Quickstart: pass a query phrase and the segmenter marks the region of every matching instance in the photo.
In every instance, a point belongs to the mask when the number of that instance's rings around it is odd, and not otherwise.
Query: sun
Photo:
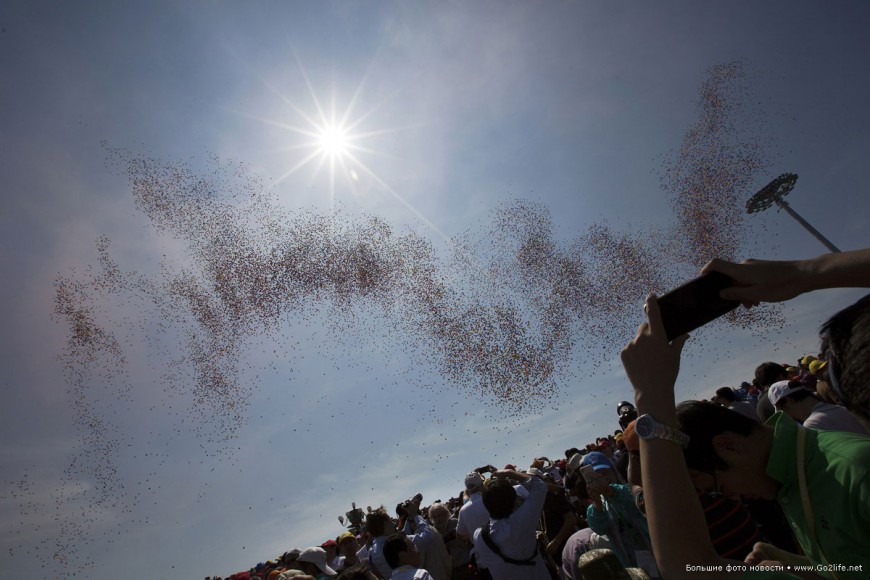
[[[268,123],[290,131],[297,143],[281,148],[293,151],[296,162],[275,181],[276,185],[306,167],[312,168],[312,180],[324,173],[329,183],[328,193],[331,208],[335,202],[337,189],[347,188],[353,196],[361,195],[357,188],[362,176],[366,176],[381,187],[386,186],[364,160],[363,155],[382,155],[365,143],[372,138],[397,129],[364,130],[363,126],[373,111],[357,114],[355,109],[359,88],[350,103],[343,108],[337,106],[337,94],[328,95],[328,102],[324,103],[307,80],[304,74],[313,109],[305,110],[288,98],[282,95],[282,100],[288,105],[296,123],[290,124],[264,120]]]
[[[312,168],[312,181],[324,172],[329,182],[328,192],[330,208],[334,208],[337,190],[349,191],[355,197],[374,191],[379,191],[390,196],[445,240],[447,236],[406,198],[387,184],[367,162],[366,158],[376,157],[396,161],[400,160],[374,148],[372,141],[381,136],[417,127],[420,123],[413,123],[409,126],[374,129],[368,127],[384,104],[380,103],[360,113],[357,106],[368,75],[368,71],[363,77],[349,101],[344,107],[338,105],[339,98],[335,91],[318,96],[301,62],[294,52],[300,75],[307,89],[307,98],[292,98],[262,77],[258,79],[288,107],[292,121],[272,119],[241,111],[234,111],[244,117],[288,131],[296,143],[279,147],[276,152],[294,151],[292,165],[271,183],[273,188],[306,167]],[[308,107],[302,103],[307,100]]]
[[[331,158],[342,158],[346,156],[350,153],[352,136],[348,129],[340,125],[331,124],[322,126],[316,140],[316,144],[320,149],[323,154]]]

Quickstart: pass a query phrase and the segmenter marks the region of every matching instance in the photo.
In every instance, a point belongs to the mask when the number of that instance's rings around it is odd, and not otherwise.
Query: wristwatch
[[[690,439],[688,435],[670,426],[661,423],[656,420],[649,414],[639,416],[635,423],[635,431],[639,438],[646,440],[661,439],[673,442],[683,448],[687,447]]]

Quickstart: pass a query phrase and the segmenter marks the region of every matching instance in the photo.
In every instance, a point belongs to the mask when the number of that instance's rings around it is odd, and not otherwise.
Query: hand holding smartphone
[[[658,303],[668,342],[678,337],[692,331],[725,314],[740,305],[740,301],[722,299],[719,295],[720,291],[735,284],[731,278],[719,272],[709,272],[671,291],[658,299]]]
[[[590,498],[596,506],[600,506],[601,496],[605,496],[610,495],[611,490],[606,479],[601,475],[595,472],[594,467],[590,465],[580,467],[580,471],[582,476],[586,482],[587,486],[587,492]]]

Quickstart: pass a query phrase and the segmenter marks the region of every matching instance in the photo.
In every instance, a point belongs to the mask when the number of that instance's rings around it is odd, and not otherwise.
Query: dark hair
[[[390,517],[383,506],[367,514],[366,518],[366,528],[375,538],[384,534],[385,526]]]
[[[570,459],[574,454],[579,453],[581,453],[579,449],[575,447],[571,447],[573,448],[568,449],[565,451],[565,455],[566,459]]]
[[[367,562],[361,562],[348,568],[341,572],[337,578],[337,580],[369,580],[369,574],[370,568]]]
[[[584,500],[589,498],[586,482],[578,470],[566,476],[565,481],[565,488],[579,498],[579,499]]]
[[[715,469],[726,470],[731,467],[719,457],[713,445],[713,437],[726,432],[730,432],[746,436],[761,428],[755,421],[728,408],[706,401],[686,401],[679,404],[676,409],[679,429],[690,437],[689,444],[684,450],[687,467],[711,474]]]
[[[487,510],[491,519],[500,519],[508,517],[513,512],[516,500],[516,491],[511,483],[505,479],[496,479],[490,478],[485,483],[483,488],[482,497],[483,503]]]
[[[383,546],[383,554],[388,565],[393,569],[399,567],[399,554],[407,549],[406,542],[406,535],[400,532],[392,535],[388,537]]]
[[[808,398],[815,398],[813,392],[812,392],[805,388],[805,386],[801,385],[801,389],[793,392],[782,398],[789,398],[796,402],[802,401]]]
[[[716,390],[716,396],[721,397],[733,402],[737,400],[736,392],[730,387],[722,387]]]
[[[852,411],[866,421],[870,421],[870,389],[866,389],[866,382],[870,374],[870,295],[867,295],[852,305],[838,312],[822,326],[821,333],[824,337],[823,348],[829,359],[829,376],[834,374],[847,400],[842,402]]]
[[[788,378],[788,374],[784,366],[774,362],[765,362],[756,367],[755,372],[755,378],[761,387],[767,387],[780,380],[784,380]]]

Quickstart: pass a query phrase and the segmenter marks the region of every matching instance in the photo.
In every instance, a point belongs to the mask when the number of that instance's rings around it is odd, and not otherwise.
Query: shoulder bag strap
[[[534,566],[535,564],[534,557],[537,552],[537,547],[536,545],[535,550],[529,558],[525,560],[518,560],[505,556],[491,537],[489,533],[489,522],[481,528],[481,534],[487,546],[498,556],[505,562],[509,564],[527,566]]]
[[[810,538],[817,548],[821,557],[826,566],[829,562],[816,536],[814,517],[807,486],[805,460],[806,462],[806,439],[807,429],[799,426],[798,430],[796,459],[798,480],[805,519],[807,523]],[[837,572],[832,572],[834,579],[838,580]]]

